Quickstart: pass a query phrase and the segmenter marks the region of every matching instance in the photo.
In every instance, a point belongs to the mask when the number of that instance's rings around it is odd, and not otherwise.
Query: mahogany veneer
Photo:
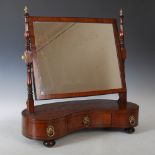
[[[57,103],[47,104],[36,106],[35,107],[35,112],[30,114],[26,109],[22,113],[23,118],[22,129],[23,135],[29,138],[41,140],[54,140],[58,138],[68,134],[71,132],[82,129],[87,128],[132,128],[138,125],[138,109],[140,108],[136,104],[129,102],[128,101],[127,108],[128,109],[122,110],[118,108],[117,101],[113,100],[103,100],[97,99],[99,100],[91,100],[73,101],[63,102]],[[52,125],[54,134],[50,138],[49,134],[47,130]],[[83,123],[85,118],[89,118],[87,124]],[[132,117],[136,120],[131,120],[135,122],[133,122],[132,123],[130,119]]]

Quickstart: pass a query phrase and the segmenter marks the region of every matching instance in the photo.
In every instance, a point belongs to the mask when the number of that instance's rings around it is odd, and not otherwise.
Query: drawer
[[[71,115],[70,116],[68,119],[68,130],[70,131],[74,131],[75,130],[84,128],[83,119],[83,118],[88,117],[89,117],[87,113],[83,114],[79,114]]]
[[[68,130],[71,131],[80,129],[84,128],[99,127],[110,127],[111,125],[111,113],[101,112],[89,112],[80,114],[72,115],[68,118]]]
[[[60,137],[66,134],[67,132],[66,119],[64,118],[59,118],[61,119],[57,119],[49,121],[39,121],[31,122],[31,125],[29,127],[30,130],[32,135],[30,135],[30,137],[42,140],[47,139],[55,139]]]
[[[132,112],[127,112],[113,113],[112,118],[112,126],[115,127],[123,127],[127,128],[128,127],[132,127],[137,126],[138,122],[138,112],[134,112],[136,111]]]

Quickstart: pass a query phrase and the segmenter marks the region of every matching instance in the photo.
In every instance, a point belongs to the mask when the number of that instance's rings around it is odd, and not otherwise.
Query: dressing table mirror
[[[25,60],[27,68],[27,84],[28,96],[26,104],[27,108],[22,113],[22,131],[23,135],[31,139],[42,140],[44,145],[50,147],[55,144],[55,140],[72,132],[87,128],[116,128],[125,129],[126,132],[130,133],[134,132],[134,127],[138,125],[138,105],[127,101],[127,91],[125,79],[125,67],[126,51],[124,43],[124,32],[123,25],[124,17],[121,9],[120,14],[120,30],[118,31],[116,19],[108,18],[84,18],[62,17],[43,17],[29,16],[27,7],[24,9],[25,13],[25,30],[26,50],[22,58]],[[102,95],[106,95],[107,94],[118,94],[118,100],[96,99],[79,100],[75,97],[82,97]],[[55,103],[38,105],[34,106],[34,98],[37,100],[44,100],[70,98],[76,98],[72,101],[56,102]]]

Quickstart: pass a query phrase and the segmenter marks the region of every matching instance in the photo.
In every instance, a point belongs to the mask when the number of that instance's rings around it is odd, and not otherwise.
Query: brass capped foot
[[[55,145],[56,141],[55,143],[55,140],[45,140],[43,143],[43,145],[47,147],[51,147]]]
[[[125,128],[125,132],[131,134],[135,132],[135,130],[132,126],[131,128]]]

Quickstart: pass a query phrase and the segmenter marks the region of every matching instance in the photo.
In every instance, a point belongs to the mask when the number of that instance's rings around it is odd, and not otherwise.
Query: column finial
[[[121,48],[124,48],[124,20],[123,9],[120,9],[120,15],[119,13],[120,21],[120,42]]]
[[[26,5],[24,8],[24,13],[27,14],[28,12],[28,7]]]
[[[123,9],[121,7],[120,12],[120,16],[123,16]]]

